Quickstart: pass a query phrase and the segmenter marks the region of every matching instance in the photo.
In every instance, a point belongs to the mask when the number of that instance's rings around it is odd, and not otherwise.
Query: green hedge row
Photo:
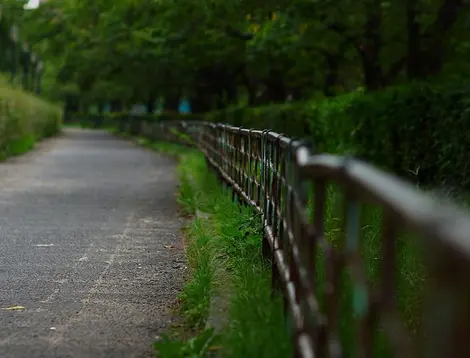
[[[4,86],[0,86],[0,159],[13,155],[20,154],[32,148],[36,142],[44,138],[58,134],[61,128],[62,118],[61,109],[57,106],[48,103],[33,95]]]
[[[365,159],[424,185],[437,185],[470,190],[470,86],[459,84],[436,85],[424,84],[414,84],[405,86],[392,88],[372,94],[356,93],[316,102],[292,103],[255,108],[235,107],[225,111],[209,113],[205,119],[210,121],[232,123],[237,126],[267,128],[292,136],[311,139],[319,152],[350,154]]]

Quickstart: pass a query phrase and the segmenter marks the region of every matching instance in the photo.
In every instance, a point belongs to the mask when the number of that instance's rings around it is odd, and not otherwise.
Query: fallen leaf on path
[[[23,310],[26,308],[23,306],[10,306],[12,307],[4,308],[3,308],[4,310],[13,311],[18,311]]]

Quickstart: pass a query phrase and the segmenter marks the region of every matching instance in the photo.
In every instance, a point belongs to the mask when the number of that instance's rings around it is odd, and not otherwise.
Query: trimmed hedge
[[[4,86],[0,86],[0,159],[25,152],[33,147],[35,143],[43,138],[52,136],[59,133],[61,126],[61,110],[56,106],[48,103],[33,95]]]
[[[387,89],[373,94],[356,93],[316,102],[292,103],[253,108],[235,107],[228,110],[209,113],[205,119],[210,121],[232,123],[237,126],[267,128],[292,136],[312,139],[319,152],[350,154],[364,159],[424,185],[434,185],[470,190],[470,86],[459,84],[433,85],[421,83]]]

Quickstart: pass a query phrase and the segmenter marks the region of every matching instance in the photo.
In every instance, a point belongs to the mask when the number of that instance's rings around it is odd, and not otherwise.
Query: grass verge
[[[179,201],[185,213],[197,216],[188,227],[187,256],[191,270],[191,276],[182,293],[180,310],[193,334],[189,339],[184,335],[168,335],[154,345],[159,357],[205,357],[216,351],[220,357],[286,357],[291,355],[289,332],[283,316],[281,297],[271,297],[270,266],[261,256],[261,233],[260,220],[250,208],[242,207],[233,202],[229,189],[224,189],[207,167],[202,154],[181,146],[165,143],[155,143],[141,137],[137,143],[180,158],[179,172],[180,184]],[[396,258],[396,275],[395,294],[399,316],[414,341],[418,341],[427,335],[422,321],[427,273],[424,264],[423,240],[397,227],[398,236],[395,242]],[[356,252],[371,293],[380,290],[382,284],[380,275],[382,256],[382,213],[381,208],[367,205],[357,205],[358,228]],[[362,297],[351,277],[351,271],[348,267],[341,273],[339,301],[339,335],[341,344],[348,357],[356,357],[361,314],[367,305],[367,291]],[[334,250],[344,251],[345,239],[344,205],[346,197],[340,188],[330,184],[327,191],[327,202],[325,214],[325,237]],[[225,324],[218,333],[205,325],[212,310],[210,305],[221,296],[227,299]],[[321,251],[316,258],[316,293],[322,312],[326,311],[325,292],[326,260]],[[374,356],[387,357],[394,356],[382,327],[378,324],[374,331]]]
[[[243,207],[233,202],[230,193],[220,185],[213,173],[208,170],[202,154],[182,147],[169,144],[151,143],[141,139],[139,143],[180,158],[179,172],[180,184],[179,201],[185,213],[196,215],[187,229],[187,257],[191,275],[181,295],[181,311],[188,327],[196,333],[191,338],[187,339],[177,335],[164,336],[161,341],[154,343],[158,357],[203,357],[215,352],[222,357],[288,357],[291,351],[289,334],[283,315],[283,305],[281,297],[272,297],[270,279],[270,266],[261,255],[261,231],[260,221],[251,208]],[[213,301],[221,298],[226,300],[226,317],[221,318],[225,322],[219,332],[205,326]]]
[[[191,333],[189,340],[186,333],[177,332],[163,337],[155,346],[158,357],[204,357],[215,351],[222,357],[288,357],[291,353],[290,335],[283,313],[283,303],[281,297],[271,295],[271,267],[261,256],[261,231],[260,220],[251,208],[240,206],[232,201],[232,196],[228,189],[224,189],[213,173],[208,169],[202,154],[179,145],[150,141],[144,138],[138,138],[136,143],[180,159],[178,172],[180,181],[179,200],[184,213],[196,216],[187,229],[187,257],[190,269],[190,278],[182,292],[180,310]],[[397,295],[400,311],[407,327],[412,331],[418,330],[424,274],[415,239],[403,234],[397,242],[398,256]],[[379,208],[364,206],[360,209],[361,256],[366,277],[371,287],[378,287],[381,251],[381,213]],[[356,341],[358,332],[357,315],[354,299],[354,288],[349,269],[341,275],[340,316],[340,330],[341,344],[351,357],[355,357]],[[343,196],[339,187],[329,186],[327,193],[327,201],[325,219],[325,234],[332,247],[341,251],[344,238]],[[211,310],[211,302],[222,296],[227,299],[226,325],[218,333],[205,326]],[[324,311],[325,258],[321,252],[317,255],[317,296]],[[391,352],[384,335],[379,326],[374,352],[382,357],[389,357]]]
[[[216,350],[221,357],[285,357],[290,355],[289,333],[282,312],[282,302],[280,297],[271,297],[269,265],[261,258],[261,231],[259,220],[251,209],[233,203],[229,192],[224,190],[213,174],[209,171],[201,154],[181,146],[165,143],[155,143],[141,137],[137,143],[180,158],[179,174],[180,182],[179,201],[186,214],[204,213],[194,220],[187,230],[188,242],[187,256],[191,269],[191,277],[181,296],[181,311],[188,325],[195,333],[190,339],[176,335],[166,336],[154,345],[160,357],[203,357]],[[382,285],[380,274],[382,258],[382,210],[378,207],[357,204],[358,231],[354,239],[357,258],[369,287],[370,292],[360,292],[351,277],[351,270],[347,267],[341,274],[340,281],[338,334],[343,350],[348,357],[356,357],[358,337],[361,323],[360,317],[369,302],[368,293],[377,293]],[[424,249],[428,243],[397,226],[398,236],[396,240],[395,291],[399,318],[407,329],[411,339],[416,342],[426,337],[426,329],[422,322],[426,280]],[[325,235],[328,242],[336,251],[344,252],[345,242],[345,196],[341,188],[330,184],[327,191],[327,202],[325,214]],[[226,324],[218,334],[205,325],[211,310],[211,303],[221,295],[228,298]],[[316,293],[321,309],[325,312],[325,293],[326,259],[320,251],[316,259]],[[378,324],[374,331],[374,356],[385,357],[394,357],[382,327]],[[468,195],[458,200],[468,205]]]
[[[261,256],[261,233],[260,220],[250,208],[241,207],[232,201],[231,193],[222,187],[213,173],[209,171],[201,154],[181,146],[165,143],[155,143],[141,137],[137,143],[180,158],[179,172],[180,184],[179,202],[186,214],[203,213],[194,219],[188,228],[187,256],[191,270],[191,276],[183,291],[180,310],[193,334],[189,339],[184,335],[171,335],[154,344],[159,357],[204,357],[214,350],[222,357],[290,357],[291,350],[289,334],[283,314],[281,297],[271,297],[270,267]],[[397,257],[397,272],[396,295],[400,316],[413,337],[419,339],[422,332],[421,321],[423,292],[426,276],[419,239],[401,231],[396,243]],[[358,251],[366,279],[372,290],[380,289],[380,275],[382,228],[382,213],[379,207],[359,205]],[[339,314],[339,335],[342,347],[351,358],[355,356],[361,306],[365,303],[358,301],[357,292],[351,277],[351,271],[347,268],[341,275],[341,288]],[[325,233],[327,240],[334,249],[342,252],[344,244],[344,196],[340,188],[332,185],[327,189],[327,202],[325,216]],[[221,296],[228,298],[226,324],[218,333],[205,326],[211,310],[211,303]],[[321,251],[317,257],[316,291],[320,306],[325,311],[325,272],[326,261]],[[394,356],[379,324],[375,331],[374,354],[381,357]]]

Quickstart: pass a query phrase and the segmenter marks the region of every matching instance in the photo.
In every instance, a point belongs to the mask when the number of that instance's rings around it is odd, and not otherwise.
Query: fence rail
[[[358,160],[325,154],[315,154],[314,149],[305,142],[294,140],[268,130],[255,130],[197,121],[147,121],[123,116],[118,120],[121,131],[156,139],[177,142],[186,141],[181,135],[189,137],[194,146],[204,153],[209,165],[240,199],[252,206],[261,214],[264,225],[265,241],[273,261],[273,283],[281,282],[293,324],[294,356],[299,357],[372,357],[378,355],[374,349],[379,333],[386,336],[392,356],[399,357],[461,358],[470,356],[469,350],[465,348],[470,335],[470,214],[450,203],[438,200],[420,192],[410,184]],[[426,274],[426,289],[424,293],[423,314],[430,323],[423,328],[423,342],[416,342],[415,336],[401,319],[398,306],[397,277],[398,251],[397,235],[406,228],[418,236],[425,256]],[[375,204],[381,208],[382,224],[379,261],[381,266],[374,286],[367,279],[361,253],[361,204]],[[327,193],[326,188],[331,181],[344,190],[344,229],[340,243],[332,244],[326,237],[324,228]],[[354,352],[342,348],[341,333],[340,300],[342,293],[341,278],[345,271],[349,273],[352,283],[350,294],[356,333]],[[320,293],[317,286],[317,256],[321,253],[325,260],[325,278]]]

